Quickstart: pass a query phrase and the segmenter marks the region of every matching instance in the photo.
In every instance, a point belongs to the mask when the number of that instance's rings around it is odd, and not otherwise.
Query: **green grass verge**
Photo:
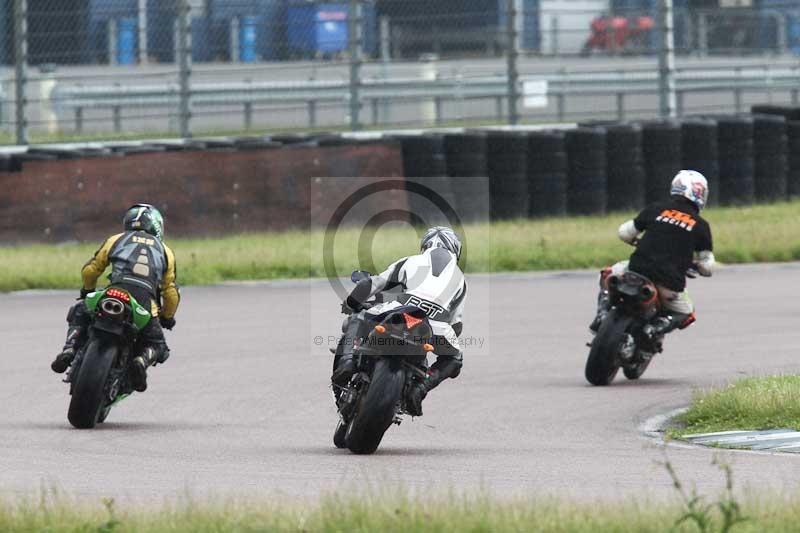
[[[736,430],[789,429],[800,429],[800,376],[792,375],[780,375],[765,377],[755,377],[738,380],[724,386],[695,392],[689,410],[677,417],[674,422],[680,426],[670,430],[669,435],[676,438],[689,434]]]
[[[632,251],[616,237],[618,225],[633,213],[619,213],[597,217],[580,217],[470,225],[463,230],[466,247],[465,268],[467,272],[504,272],[562,269],[599,268],[626,257]],[[296,231],[240,235],[213,239],[176,239],[168,241],[177,254],[180,282],[184,285],[211,284],[232,280],[320,277],[326,275],[323,263],[323,231]],[[772,205],[741,208],[710,208],[706,214],[713,227],[717,259],[727,263],[800,261],[800,234],[797,230],[800,201]],[[76,288],[80,282],[79,269],[97,248],[98,243],[81,244],[12,246],[0,248],[0,291],[40,288]],[[358,256],[371,255],[374,259],[374,268],[381,269],[397,258],[415,252],[417,236],[407,227],[383,226],[364,250],[359,250],[360,231],[345,228],[337,236],[333,255],[338,273],[345,276],[355,268],[372,268],[358,262]],[[110,226],[109,234],[119,229]]]
[[[790,498],[748,499],[737,512],[738,519],[726,529],[724,515],[716,503],[700,499],[691,510],[678,498],[669,502],[628,501],[619,503],[601,502],[578,504],[555,499],[500,501],[487,497],[413,498],[404,496],[386,497],[369,496],[362,498],[324,498],[320,503],[303,505],[260,501],[203,504],[193,503],[126,509],[114,505],[113,500],[92,506],[84,502],[32,502],[0,503],[0,530],[23,533],[45,531],[49,533],[70,532],[246,532],[269,531],[306,532],[519,532],[525,531],[562,532],[662,532],[731,531],[743,533],[777,531],[795,531],[800,519],[800,500]]]

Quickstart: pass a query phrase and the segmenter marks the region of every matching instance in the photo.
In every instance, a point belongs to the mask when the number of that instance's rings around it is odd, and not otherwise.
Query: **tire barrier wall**
[[[709,192],[708,205],[718,205],[720,192],[719,187],[719,157],[717,124],[715,120],[698,118],[684,121],[681,125],[682,155],[682,168],[690,170],[695,170],[702,173],[707,178],[709,185]]]
[[[336,207],[354,190],[377,179],[403,176],[400,144],[386,141],[354,144],[344,141],[342,146],[320,146],[308,139],[285,146],[271,140],[252,138],[226,142],[124,146],[78,150],[56,149],[33,149],[29,153],[0,157],[0,243],[36,242],[96,241],[119,226],[121,213],[135,202],[150,202],[160,205],[167,219],[169,236],[202,236],[308,227],[327,223]],[[404,194],[390,197],[382,196],[376,208],[405,210],[409,208]],[[311,180],[319,176],[342,177],[334,180]]]
[[[787,193],[789,197],[795,197],[800,196],[800,107],[788,107],[768,105],[757,105],[752,108],[753,114],[782,116],[786,121],[787,145],[787,151],[788,155],[787,164]]]
[[[417,136],[400,136],[394,137],[401,142],[403,157],[403,162],[406,178],[421,184],[440,195],[451,205],[456,204],[448,172],[445,148],[445,139],[443,135],[437,134],[426,134]],[[412,194],[408,196],[409,209],[418,215],[426,224],[445,224],[447,221],[444,214],[432,201],[418,194]]]
[[[785,199],[787,195],[788,138],[785,118],[778,115],[754,115],[753,119],[755,197],[758,202],[773,202]]]
[[[494,219],[524,218],[526,198],[528,218],[636,210],[668,196],[672,177],[681,169],[697,170],[708,178],[710,190],[709,205],[747,205],[757,202],[772,202],[800,196],[800,109],[774,106],[755,106],[751,116],[720,115],[691,117],[682,120],[652,121],[641,123],[587,122],[572,130],[520,132],[488,131],[485,160],[483,134],[476,132],[447,135],[446,161],[447,173],[452,178],[487,173],[491,178],[492,215]],[[454,196],[469,198],[474,191],[460,191],[453,183]],[[527,191],[520,177],[527,173]]]
[[[646,184],[647,176],[645,172],[643,146],[643,131],[641,126],[637,124],[618,124],[606,127],[607,137],[608,201],[607,206],[609,211],[635,210],[646,204]]]
[[[522,132],[510,131],[490,131],[488,135],[488,168],[489,186],[491,198],[491,215],[493,220],[504,220],[527,217],[529,210],[529,198],[527,168],[528,164],[528,135]]]
[[[604,213],[607,206],[607,190],[608,180],[607,176],[606,137],[606,130],[601,127],[579,127],[565,132],[565,140],[568,172],[567,205],[569,213],[585,215]]]
[[[736,116],[715,117],[718,125],[719,173],[719,197],[721,205],[748,205],[753,203],[755,199],[755,190],[754,134],[753,121],[752,117]]]
[[[542,131],[530,133],[528,140],[528,161],[527,165],[528,187],[530,200],[528,213],[531,217],[552,216],[559,216],[567,214],[568,182],[568,172],[565,134],[561,131]]]
[[[484,220],[488,217],[487,208],[488,202],[485,197],[487,193],[486,182],[488,175],[488,142],[486,132],[478,131],[469,131],[462,133],[445,135],[444,140],[447,174],[450,178],[450,182],[457,211],[463,222],[474,222]]]
[[[789,197],[796,197],[800,196],[800,120],[787,122],[788,161],[787,178],[787,193]]]
[[[682,145],[681,124],[675,121],[659,121],[643,123],[642,147],[645,161],[646,185],[646,202],[650,203],[664,199],[669,190],[671,182],[676,173],[682,169]]]

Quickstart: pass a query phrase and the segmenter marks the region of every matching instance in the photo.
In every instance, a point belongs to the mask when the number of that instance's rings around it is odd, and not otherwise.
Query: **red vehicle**
[[[628,18],[620,16],[612,16],[604,15],[594,19],[591,24],[591,33],[582,50],[582,55],[587,56],[596,50],[611,54],[619,53],[644,52],[648,35],[654,28],[655,24],[653,18],[649,16],[640,16]]]

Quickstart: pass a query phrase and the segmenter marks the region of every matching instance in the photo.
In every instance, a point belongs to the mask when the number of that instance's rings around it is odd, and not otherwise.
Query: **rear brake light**
[[[129,304],[130,300],[130,295],[123,291],[116,289],[110,289],[104,294],[108,297],[118,299]]]
[[[404,320],[408,329],[412,329],[419,324],[423,322],[423,320],[415,317],[407,313],[403,313]]]

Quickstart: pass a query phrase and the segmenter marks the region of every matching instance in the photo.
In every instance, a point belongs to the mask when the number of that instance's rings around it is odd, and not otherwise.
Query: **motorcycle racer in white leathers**
[[[449,227],[437,226],[429,229],[421,239],[421,254],[400,258],[379,275],[363,279],[353,289],[343,305],[357,313],[352,315],[343,328],[344,334],[335,360],[332,381],[334,389],[345,387],[354,373],[353,342],[364,334],[363,329],[369,314],[375,316],[405,305],[411,305],[421,308],[427,314],[434,336],[433,342],[438,360],[429,368],[427,376],[408,396],[412,416],[422,416],[421,403],[429,391],[446,379],[458,377],[462,366],[462,352],[458,338],[462,330],[463,312],[467,289],[463,273],[458,265],[462,245],[456,233]],[[396,289],[400,291],[392,300],[369,307],[364,303],[375,295]]]

